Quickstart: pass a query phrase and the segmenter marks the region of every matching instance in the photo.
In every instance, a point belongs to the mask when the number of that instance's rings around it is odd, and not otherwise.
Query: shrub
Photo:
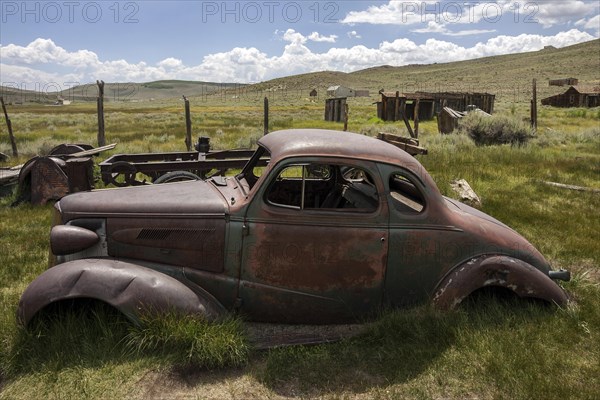
[[[478,145],[498,145],[502,144],[521,145],[527,142],[530,138],[534,137],[533,131],[528,124],[520,120],[504,116],[487,116],[473,112],[460,120],[459,131],[466,134]]]

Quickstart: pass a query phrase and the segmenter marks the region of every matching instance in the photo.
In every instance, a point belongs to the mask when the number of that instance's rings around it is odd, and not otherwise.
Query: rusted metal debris
[[[231,169],[241,169],[255,152],[251,150],[235,150],[211,151],[208,138],[200,137],[195,152],[146,153],[132,154],[117,154],[107,159],[99,164],[103,182],[107,185],[111,184],[118,187],[136,186],[154,183],[166,183],[161,177],[173,172],[188,172],[187,178],[180,180],[203,179],[224,174]],[[260,165],[266,165],[267,160],[261,160]]]
[[[4,168],[0,168],[0,197],[5,196],[12,194],[14,186],[18,185],[18,179],[20,171],[23,165],[19,165],[12,167]]]
[[[18,179],[19,185],[17,203],[27,201],[37,205],[44,205],[50,200],[58,200],[68,194],[92,189],[94,185],[93,170],[93,160],[89,156],[114,148],[116,144],[95,148],[89,145],[81,144],[61,144],[52,149],[48,156],[37,156],[27,161],[19,171]]]

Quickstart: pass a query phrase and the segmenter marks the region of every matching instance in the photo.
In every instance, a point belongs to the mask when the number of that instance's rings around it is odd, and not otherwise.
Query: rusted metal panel
[[[45,271],[30,284],[21,297],[18,308],[18,320],[25,325],[44,307],[56,301],[81,298],[93,299],[103,301],[118,309],[134,322],[139,322],[139,318],[145,314],[158,313],[176,313],[201,315],[210,320],[222,315],[225,311],[211,295],[197,287],[193,289],[183,284],[184,279],[174,270],[170,271],[174,276],[138,265],[116,260],[96,259],[84,259],[61,264]]]
[[[142,222],[135,218],[117,218],[109,220],[107,224],[108,252],[110,256],[117,258],[127,258],[181,266],[215,272],[221,272],[224,267],[225,227],[225,218],[216,218],[188,219],[175,221],[167,218],[160,218],[146,219]]]
[[[51,250],[54,255],[63,255],[75,253],[86,249],[99,242],[100,238],[96,232],[76,226],[59,225],[53,227],[51,231]]]
[[[66,163],[62,160],[48,157],[41,157],[36,160],[31,171],[31,204],[45,204],[49,200],[57,200],[65,196],[69,191],[68,177],[62,169],[66,167]]]
[[[433,303],[443,309],[450,309],[455,307],[466,297],[478,289],[492,286],[506,288],[521,297],[537,298],[563,306],[567,304],[568,298],[565,292],[550,279],[548,275],[521,260],[503,256],[483,256],[468,261],[452,270],[438,285],[433,298]]]

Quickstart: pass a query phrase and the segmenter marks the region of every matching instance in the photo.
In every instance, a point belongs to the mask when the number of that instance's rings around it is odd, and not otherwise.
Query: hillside
[[[229,83],[218,83],[197,81],[164,80],[144,83],[105,83],[105,101],[143,101],[173,98],[179,98],[183,95],[190,97],[197,97],[206,96],[216,92],[244,85]],[[66,100],[78,102],[95,101],[98,94],[96,83],[91,83],[74,87],[58,92],[24,90],[0,86],[0,94],[4,97],[6,102],[19,103],[41,103],[52,104],[59,98]]]
[[[280,91],[296,91],[306,98],[312,89],[316,88],[320,97],[324,97],[327,86],[342,85],[358,89],[368,89],[375,98],[379,90],[412,92],[417,91],[458,91],[487,92],[496,94],[498,100],[514,102],[529,102],[533,78],[538,80],[538,98],[564,92],[565,88],[549,86],[547,80],[569,77],[578,78],[581,83],[600,83],[600,39],[592,41],[559,49],[549,48],[533,52],[488,57],[458,62],[423,65],[412,65],[399,67],[385,66],[374,67],[350,73],[327,71],[288,76],[250,85],[171,80],[142,83],[105,83],[105,97],[107,101],[144,101],[156,99],[179,98],[183,95],[190,97],[203,97],[226,92],[232,96],[242,93],[260,92],[266,95]],[[97,89],[95,83],[72,88],[59,93],[42,94],[32,91],[14,90],[0,86],[0,92],[7,101],[54,103],[59,95],[65,99],[75,101],[95,101]]]
[[[343,85],[358,89],[370,89],[372,98],[382,88],[389,91],[474,91],[494,93],[500,97],[523,97],[522,94],[531,91],[532,79],[538,79],[538,98],[564,92],[565,88],[549,87],[548,80],[569,77],[579,78],[580,82],[600,83],[600,39],[559,49],[551,48],[533,52],[496,56],[458,62],[423,65],[412,65],[399,67],[381,66],[358,71],[352,73],[330,72],[311,73],[275,79],[245,88],[263,90],[270,88],[285,88],[289,90],[300,88],[323,90],[332,85]],[[524,98],[514,98],[515,101],[529,100],[528,96]]]

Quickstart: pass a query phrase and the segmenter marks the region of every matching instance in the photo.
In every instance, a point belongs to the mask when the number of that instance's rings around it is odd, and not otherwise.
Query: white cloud
[[[346,33],[349,38],[360,39],[363,37],[361,35],[356,32],[358,31],[353,30]]]
[[[382,25],[380,24],[403,25],[426,24],[432,21],[440,25],[484,23],[497,23],[503,20],[512,23],[538,23],[545,27],[569,23],[598,12],[598,0],[568,0],[564,1],[540,0],[533,2],[516,2],[512,0],[504,0],[472,2],[410,1],[391,0],[386,4],[379,6],[370,6],[366,10],[349,12],[340,22],[353,25],[360,23]],[[426,30],[422,32],[432,32]]]
[[[454,31],[449,30],[446,26],[438,23],[434,21],[429,21],[426,28],[414,29],[410,32],[421,33],[438,33],[447,36],[463,36],[476,35],[486,33],[492,33],[497,31],[495,30],[473,29],[468,30]]]
[[[295,74],[326,70],[334,70],[348,72],[380,65],[391,65],[398,66],[418,63],[423,64],[449,62],[503,54],[539,50],[548,45],[562,47],[594,39],[591,34],[575,29],[548,36],[525,34],[514,36],[501,35],[467,48],[445,40],[429,39],[421,44],[405,38],[381,42],[378,46],[371,48],[361,45],[345,48],[331,48],[324,52],[314,52],[307,47],[308,37],[289,29],[281,36],[288,42],[280,55],[270,56],[255,47],[247,48],[236,47],[226,52],[216,53],[205,56],[200,64],[191,66],[185,65],[183,61],[172,57],[166,58],[154,65],[143,63],[131,63],[125,60],[101,60],[93,53],[86,50],[68,52],[47,39],[38,39],[24,47],[11,44],[0,47],[0,82],[94,82],[97,78],[109,82],[140,82],[167,79],[177,79],[222,82],[255,82]],[[70,67],[67,74],[57,73],[66,66]],[[586,23],[595,23],[592,19]],[[66,59],[70,64],[63,64]]]
[[[34,64],[48,64],[53,63],[76,68],[84,68],[95,65],[99,62],[97,55],[93,52],[86,50],[79,50],[75,52],[69,52],[58,46],[50,39],[46,39],[38,38],[25,47],[18,46],[11,44],[0,47],[0,59],[10,59],[16,62],[29,65]]]
[[[600,14],[588,19],[582,19],[578,21],[577,21],[575,25],[584,27],[583,28],[583,29],[590,30],[594,32],[595,32],[596,36],[600,36]]]
[[[183,64],[182,60],[171,57],[170,57],[160,61],[157,65],[160,67],[167,69],[174,69],[183,66]]]
[[[285,31],[281,37],[285,41],[289,42],[294,45],[298,45],[307,43],[308,41],[319,42],[326,42],[335,43],[338,36],[334,35],[324,36],[317,32],[313,32],[307,36],[303,35],[295,30],[290,28]],[[276,29],[275,34],[277,35],[281,34],[281,31],[277,30]]]
[[[323,36],[317,32],[312,32],[307,38],[312,41],[319,42],[326,42],[335,43],[338,36],[336,35]]]

